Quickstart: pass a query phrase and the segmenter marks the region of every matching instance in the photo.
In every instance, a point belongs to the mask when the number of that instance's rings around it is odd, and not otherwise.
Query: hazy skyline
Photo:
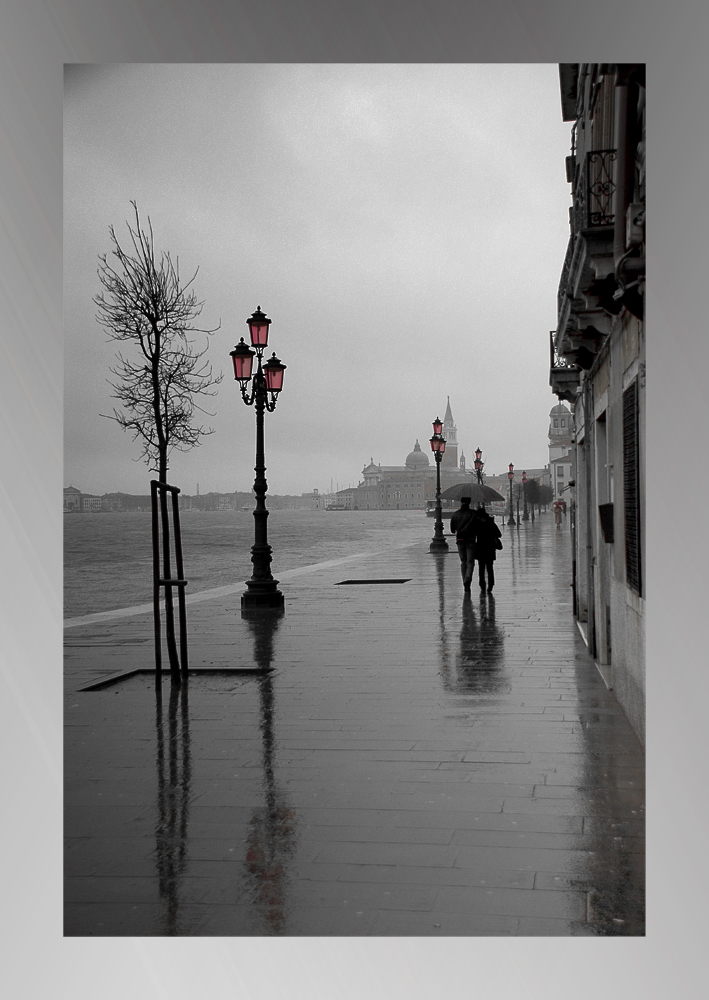
[[[229,352],[247,330],[245,319],[259,304],[272,320],[271,348],[288,367],[276,412],[265,415],[268,492],[286,494],[356,485],[370,457],[384,465],[401,465],[417,438],[426,452],[433,418],[443,416],[449,395],[460,446],[470,465],[475,447],[482,447],[488,473],[546,465],[548,413],[556,401],[548,385],[548,333],[556,324],[556,293],[568,235],[569,187],[563,174],[571,127],[561,121],[557,65],[257,64],[67,66],[65,93],[65,482],[87,492],[146,493],[150,473],[138,458],[139,446],[114,423],[99,416],[113,411],[108,371],[117,350],[94,320],[98,255],[110,250],[109,224],[123,241],[134,198],[145,222],[152,220],[157,246],[179,257],[183,277],[199,269],[194,288],[203,305],[202,325],[222,327],[210,340],[208,359],[225,374],[206,420],[216,431],[192,452],[172,454],[170,480],[188,494],[252,489],[256,414],[244,405],[230,371]]]

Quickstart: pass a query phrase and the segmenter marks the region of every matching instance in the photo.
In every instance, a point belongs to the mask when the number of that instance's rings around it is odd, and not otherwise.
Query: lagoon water
[[[67,619],[135,605],[152,601],[152,553],[151,516],[149,512],[88,513],[64,515],[64,614]],[[361,552],[372,552],[419,542],[427,547],[433,532],[433,520],[420,511],[327,511],[305,510],[270,510],[268,521],[268,540],[273,549],[272,573],[276,579],[280,572]],[[251,575],[250,551],[254,538],[254,520],[251,511],[226,510],[209,512],[189,511],[181,512],[184,568],[189,594],[247,580]]]

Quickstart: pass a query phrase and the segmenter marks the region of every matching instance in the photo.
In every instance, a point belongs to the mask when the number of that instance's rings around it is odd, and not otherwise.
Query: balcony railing
[[[561,399],[565,399],[571,402],[575,401],[577,388],[580,384],[581,374],[578,365],[567,361],[564,357],[558,354],[556,345],[557,331],[550,331],[550,374],[549,383],[553,391]]]
[[[588,151],[577,187],[574,207],[574,231],[585,229],[596,229],[612,226],[614,222],[613,199],[615,188],[613,176],[614,170],[613,165],[616,160],[616,149]]]
[[[575,288],[578,275],[578,261],[583,258],[584,241],[579,238],[582,231],[587,235],[614,226],[614,201],[615,185],[613,177],[616,153],[614,149],[591,151],[587,153],[575,191],[574,203],[571,212],[572,229],[561,273],[557,299],[557,312],[560,330],[564,325],[565,299],[571,296],[570,288]]]
[[[550,370],[578,370],[576,365],[568,362],[563,356],[558,354],[556,344],[557,331],[550,331]]]

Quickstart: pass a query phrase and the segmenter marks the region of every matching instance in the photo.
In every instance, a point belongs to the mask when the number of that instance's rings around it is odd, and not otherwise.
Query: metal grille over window
[[[625,527],[626,569],[627,585],[639,595],[642,593],[640,531],[639,439],[638,432],[638,396],[637,381],[635,379],[623,394],[623,436],[624,458],[624,505]]]

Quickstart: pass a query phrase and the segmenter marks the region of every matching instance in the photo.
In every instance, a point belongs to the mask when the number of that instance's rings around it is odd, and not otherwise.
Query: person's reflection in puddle
[[[270,933],[283,934],[286,927],[288,864],[295,851],[296,811],[288,806],[284,794],[277,787],[275,773],[277,751],[274,728],[275,708],[272,664],[273,658],[273,640],[280,621],[280,615],[269,613],[261,616],[253,615],[246,620],[254,642],[254,659],[262,672],[258,678],[260,702],[260,728],[262,736],[263,785],[264,805],[253,810],[247,838],[246,868],[255,893],[256,906]]]
[[[158,819],[156,829],[156,861],[159,897],[164,904],[162,933],[170,937],[187,932],[179,927],[181,881],[187,865],[186,855],[191,773],[188,691],[188,682],[186,678],[179,687],[171,686],[167,717],[167,750],[162,692],[160,688],[156,688],[157,780],[158,793],[157,802]]]
[[[456,670],[453,689],[461,693],[492,693],[506,688],[508,684],[502,666],[504,634],[495,624],[495,603],[493,595],[481,595],[478,620],[470,594],[466,593],[463,598],[462,611],[462,622],[459,640],[459,650],[456,656]]]

